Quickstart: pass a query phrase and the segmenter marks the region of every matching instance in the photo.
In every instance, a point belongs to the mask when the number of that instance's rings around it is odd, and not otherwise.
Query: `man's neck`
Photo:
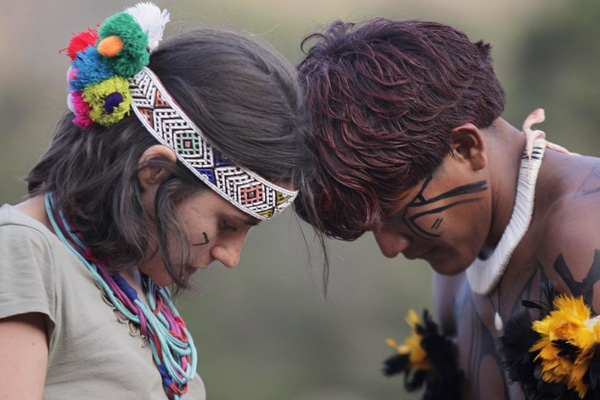
[[[490,180],[489,185],[492,191],[492,222],[484,248],[481,252],[485,253],[493,251],[503,234],[510,220],[514,208],[520,165],[525,144],[525,138],[522,132],[512,126],[499,117],[487,130],[486,135],[486,142]]]

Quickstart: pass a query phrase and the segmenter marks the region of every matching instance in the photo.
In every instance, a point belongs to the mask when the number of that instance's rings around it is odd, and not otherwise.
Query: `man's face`
[[[442,165],[432,174],[406,193],[405,201],[398,205],[399,210],[382,224],[373,234],[383,254],[387,257],[394,258],[399,252],[409,259],[420,258],[426,260],[436,272],[446,275],[453,275],[464,271],[481,251],[489,232],[491,224],[491,194],[488,189],[487,176],[482,170],[474,171],[468,163],[457,162],[455,158],[448,156]]]

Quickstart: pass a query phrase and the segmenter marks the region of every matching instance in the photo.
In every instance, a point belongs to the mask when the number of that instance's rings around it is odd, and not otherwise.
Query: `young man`
[[[545,141],[536,139],[530,157],[524,156],[526,136],[503,119],[504,92],[493,71],[489,44],[471,42],[464,33],[442,24],[420,21],[395,22],[376,18],[359,27],[336,21],[325,34],[313,34],[306,40],[315,42],[298,67],[313,125],[313,136],[307,145],[314,149],[313,178],[296,202],[298,213],[326,236],[350,241],[371,230],[385,257],[422,258],[435,270],[434,290],[436,314],[444,333],[453,336],[458,348],[458,365],[466,379],[462,395],[466,399],[525,399],[521,385],[512,384],[496,346],[510,318],[522,309],[521,300],[544,301],[540,283],[554,281],[558,292],[581,296],[595,312],[600,312],[600,215],[600,159],[580,157],[546,149]],[[530,116],[525,130],[534,122],[544,121],[541,109]],[[583,380],[564,384],[570,391]]]

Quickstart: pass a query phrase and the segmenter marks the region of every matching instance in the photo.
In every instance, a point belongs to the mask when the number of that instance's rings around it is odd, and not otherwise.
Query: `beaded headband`
[[[234,165],[209,143],[199,128],[168,93],[156,75],[147,66],[150,55],[158,46],[163,34],[165,24],[169,21],[169,13],[150,3],[141,3],[105,20],[98,30],[92,29],[74,36],[66,50],[67,54],[72,60],[68,75],[68,107],[75,115],[73,121],[84,131],[94,124],[109,126],[123,119],[132,109],[145,128],[162,144],[171,148],[186,167],[213,190],[239,209],[260,220],[268,219],[279,213],[292,203],[298,192],[286,189],[268,181],[253,172]]]

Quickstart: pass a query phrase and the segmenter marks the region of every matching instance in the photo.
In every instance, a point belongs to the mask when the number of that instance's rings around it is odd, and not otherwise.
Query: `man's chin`
[[[456,262],[441,261],[430,259],[431,260],[426,260],[434,271],[440,275],[449,276],[454,276],[464,272],[470,264],[464,265],[464,263]]]

